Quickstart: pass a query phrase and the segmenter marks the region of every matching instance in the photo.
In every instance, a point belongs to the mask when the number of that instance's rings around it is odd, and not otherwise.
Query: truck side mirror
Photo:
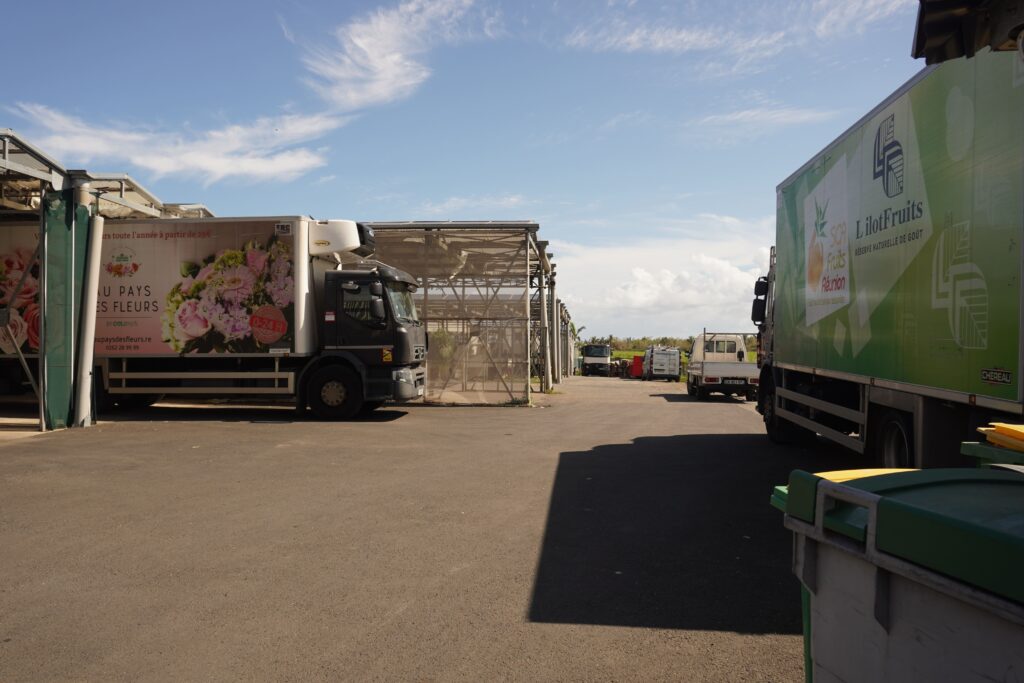
[[[370,282],[369,288],[370,294],[376,297],[380,297],[383,296],[383,285],[379,282]]]
[[[760,325],[765,322],[766,312],[766,300],[758,298],[753,300],[751,315],[752,322],[756,325]]]
[[[760,277],[755,282],[754,293],[755,297],[761,297],[767,295],[768,291],[768,280],[764,277]]]
[[[371,316],[375,321],[382,322],[386,320],[386,312],[383,299],[379,297],[372,297],[370,304],[370,310]]]

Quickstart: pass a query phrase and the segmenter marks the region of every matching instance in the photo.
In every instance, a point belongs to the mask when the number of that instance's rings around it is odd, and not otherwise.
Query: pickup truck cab
[[[699,400],[705,400],[711,392],[732,396],[742,396],[749,400],[756,400],[759,378],[759,370],[752,356],[748,358],[745,340],[750,335],[742,333],[704,333],[697,336],[688,355],[687,376],[687,393]]]

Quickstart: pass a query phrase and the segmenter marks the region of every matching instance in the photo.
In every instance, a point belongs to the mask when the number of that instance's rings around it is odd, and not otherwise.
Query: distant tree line
[[[642,337],[638,338],[628,337],[595,337],[583,340],[583,344],[609,344],[613,351],[632,351],[641,352],[650,346],[657,346],[676,347],[685,353],[689,351],[693,344],[695,337],[691,336],[686,338],[668,337]],[[747,352],[756,352],[756,340],[752,337],[747,338]]]
[[[690,349],[694,340],[693,336],[687,338],[665,337],[643,337],[639,338],[627,337],[591,337],[585,340],[585,344],[609,344],[613,351],[642,351],[650,346],[658,346],[677,347],[685,352]]]

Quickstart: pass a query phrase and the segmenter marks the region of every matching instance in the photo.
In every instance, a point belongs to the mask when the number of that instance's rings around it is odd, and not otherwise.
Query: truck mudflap
[[[401,402],[413,400],[424,397],[426,373],[424,365],[415,367],[401,367],[393,370],[393,400]]]

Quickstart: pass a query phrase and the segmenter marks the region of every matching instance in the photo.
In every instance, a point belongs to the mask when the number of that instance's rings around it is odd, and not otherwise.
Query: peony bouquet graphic
[[[34,353],[39,351],[41,317],[38,303],[39,283],[39,266],[34,257],[35,250],[28,248],[17,248],[13,252],[0,255],[0,307],[11,307],[8,327],[0,327],[0,352],[13,355],[19,348],[23,352]],[[24,275],[24,281],[21,288],[12,302],[12,295]]]
[[[182,278],[167,295],[165,311],[162,316],[163,340],[178,353],[208,353],[212,352],[249,353],[265,351],[270,344],[281,341],[290,342],[293,335],[287,321],[292,319],[294,292],[293,267],[289,245],[274,236],[264,245],[257,241],[250,241],[240,250],[225,250],[208,257],[200,263],[182,262],[180,269]]]

